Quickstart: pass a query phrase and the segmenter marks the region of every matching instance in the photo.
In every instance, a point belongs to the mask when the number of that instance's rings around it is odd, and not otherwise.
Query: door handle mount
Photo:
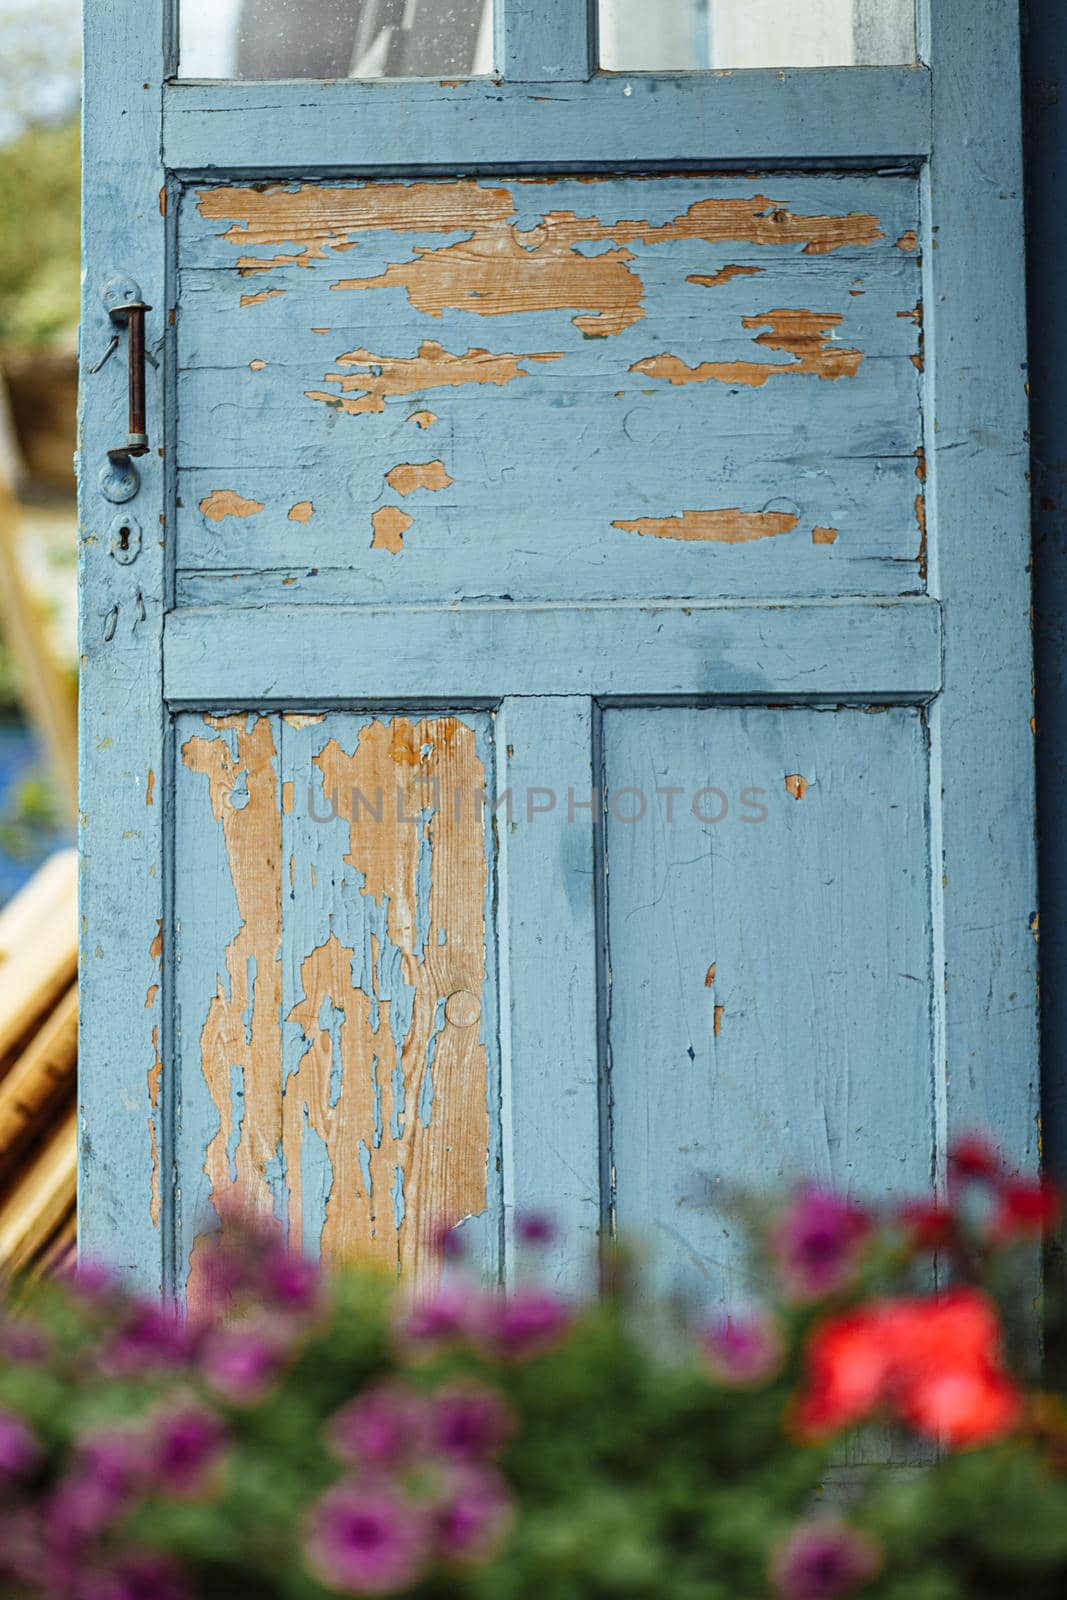
[[[117,331],[126,328],[128,367],[128,436],[126,442],[107,451],[109,464],[101,470],[101,488],[106,497],[117,503],[130,499],[138,491],[139,477],[132,459],[147,454],[149,449],[146,420],[145,343],[145,315],[152,308],[144,301],[139,285],[128,276],[116,276],[106,282],[102,290],[102,298],[109,317]]]

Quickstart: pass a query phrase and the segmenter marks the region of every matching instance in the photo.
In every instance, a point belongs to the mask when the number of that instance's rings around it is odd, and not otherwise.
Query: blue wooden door
[[[988,1124],[1024,1165],[1036,1146],[1035,947],[1016,6],[940,0],[920,19],[920,64],[719,70],[679,53],[642,72],[634,7],[602,7],[599,69],[593,11],[575,0],[450,8],[449,30],[411,30],[419,8],[354,7],[339,39],[258,0],[223,37],[195,31],[209,11],[185,0],[183,62],[163,0],[88,7],[82,439],[83,705],[82,1238],[148,1283],[197,1291],[198,1242],[234,1194],[273,1211],[311,1252],[370,1255],[415,1278],[432,1272],[432,1231],[461,1224],[488,1273],[508,1273],[511,1212],[546,1207],[561,1220],[555,1277],[578,1286],[605,1228],[647,1237],[660,1281],[721,1302],[737,1287],[729,1195],[801,1172],[880,1196],[935,1182],[952,1129]],[[148,453],[127,454],[126,380],[145,302]],[[850,39],[885,39],[862,0]],[[874,61],[904,60],[912,47],[873,43]]]

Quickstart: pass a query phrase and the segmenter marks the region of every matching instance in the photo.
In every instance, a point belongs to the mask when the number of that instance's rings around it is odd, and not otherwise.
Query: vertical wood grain
[[[593,0],[496,0],[497,56],[504,79],[521,83],[581,81],[589,79],[595,70],[595,65]]]
[[[484,793],[492,788],[492,750],[487,718],[255,713],[181,720],[178,814],[180,960],[182,1244],[192,1302],[199,1295],[196,1239],[232,1201],[277,1215],[300,1248],[330,1260],[365,1258],[419,1279],[435,1273],[434,1236],[439,1228],[464,1225],[483,1269],[496,1271],[500,1210],[497,1164],[499,1129],[492,916],[494,869],[485,822]]]
[[[145,530],[138,561],[122,567],[109,555],[109,529],[118,509],[99,493],[98,477],[109,449],[127,437],[125,349],[94,373],[113,331],[99,293],[114,274],[131,274],[154,309],[147,318],[147,346],[158,351],[165,318],[164,227],[158,196],[164,178],[159,161],[163,30],[162,0],[143,0],[134,17],[126,0],[96,0],[85,8],[85,69],[88,86],[83,115],[83,295],[80,340],[83,365],[78,446],[81,695],[80,738],[81,953],[79,1159],[81,1249],[106,1256],[145,1290],[158,1290],[163,1278],[163,1218],[158,1189],[163,1138],[160,1043],[166,994],[161,990],[168,943],[164,894],[164,841],[167,818],[160,652],[164,593],[163,463],[154,451],[139,462],[141,489],[129,508]],[[154,447],[162,443],[162,368],[148,365],[148,419]]]
[[[925,809],[927,778],[924,726],[918,710],[723,708],[609,709],[604,713],[613,1161],[619,1229],[648,1243],[653,1282],[727,1308],[748,1292],[739,1201],[804,1177],[879,1200],[923,1190],[933,1149],[933,1079],[929,1011],[931,936]]]
[[[928,502],[930,585],[943,604],[945,685],[931,722],[935,893],[942,896],[943,949],[934,994],[943,1029],[943,1136],[978,1125],[995,1132],[1013,1163],[1034,1165],[1038,1151],[1038,1097],[1033,715],[1023,211],[1020,109],[1019,8],[1012,0],[999,0],[980,14],[967,0],[945,0],[929,6],[924,54],[934,70],[934,148],[928,170],[923,257],[927,327]]]
[[[589,1287],[594,1275],[601,1216],[597,1017],[597,938],[594,885],[594,837],[599,797],[594,792],[592,702],[586,697],[506,698],[499,719],[502,802],[496,817],[502,853],[501,890],[504,1190],[506,1238],[510,1239],[515,1216],[537,1212],[553,1218],[559,1233],[544,1266],[558,1290],[572,1293]],[[506,1259],[513,1275],[514,1255]]]

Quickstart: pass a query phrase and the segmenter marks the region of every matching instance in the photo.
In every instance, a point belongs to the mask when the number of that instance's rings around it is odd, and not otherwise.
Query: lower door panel
[[[930,1037],[930,956],[925,725],[918,710],[721,708],[609,709],[604,714],[608,942],[610,950],[610,1131],[618,1226],[646,1239],[655,1268],[670,1287],[717,1301],[737,1300],[742,1254],[737,1192],[768,1191],[798,1174],[873,1194],[922,1190],[930,1181],[935,1088]]]
[[[273,1210],[308,1251],[333,1256],[363,1254],[417,1277],[428,1268],[433,1230],[467,1220],[484,1268],[495,1271],[500,1214],[497,1035],[492,917],[495,867],[491,812],[482,801],[495,782],[491,716],[410,715],[377,713],[184,715],[178,719],[176,748],[175,969],[177,1058],[172,1119],[177,1192],[175,1272],[197,1298],[197,1240],[236,1193]],[[158,1207],[162,1124],[152,1130]]]

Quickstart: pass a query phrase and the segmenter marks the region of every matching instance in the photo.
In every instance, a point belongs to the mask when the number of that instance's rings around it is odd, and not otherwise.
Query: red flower
[[[993,1143],[980,1134],[970,1134],[957,1139],[949,1148],[948,1161],[950,1174],[960,1181],[994,1181],[1002,1173],[1002,1163],[999,1151]]]
[[[981,1292],[965,1288],[935,1297],[880,1301],[829,1319],[816,1329],[807,1348],[808,1384],[794,1411],[794,1425],[804,1437],[824,1437],[867,1418],[886,1407],[916,1431],[958,1449],[986,1443],[1010,1431],[1021,1417],[1021,1395],[1000,1364],[1000,1326],[994,1306]]]
[[[1001,1372],[991,1367],[957,1368],[931,1371],[914,1382],[899,1395],[898,1407],[901,1417],[913,1430],[929,1438],[942,1440],[949,1449],[964,1449],[985,1444],[1010,1432],[1020,1421],[1022,1404],[1018,1388]]]
[[[809,1341],[807,1352],[808,1386],[793,1412],[794,1425],[801,1435],[812,1438],[830,1435],[871,1415],[884,1400],[890,1368],[890,1351],[884,1328],[885,1308],[877,1303],[829,1318],[816,1328]]]
[[[908,1241],[914,1250],[924,1252],[941,1250],[954,1241],[957,1230],[957,1219],[952,1209],[936,1198],[907,1203],[898,1211],[898,1220],[908,1235]]]
[[[1012,1178],[1003,1180],[998,1186],[996,1202],[990,1224],[990,1236],[999,1243],[1024,1238],[1038,1238],[1058,1220],[1061,1208],[1061,1196],[1058,1189],[1047,1180]]]

